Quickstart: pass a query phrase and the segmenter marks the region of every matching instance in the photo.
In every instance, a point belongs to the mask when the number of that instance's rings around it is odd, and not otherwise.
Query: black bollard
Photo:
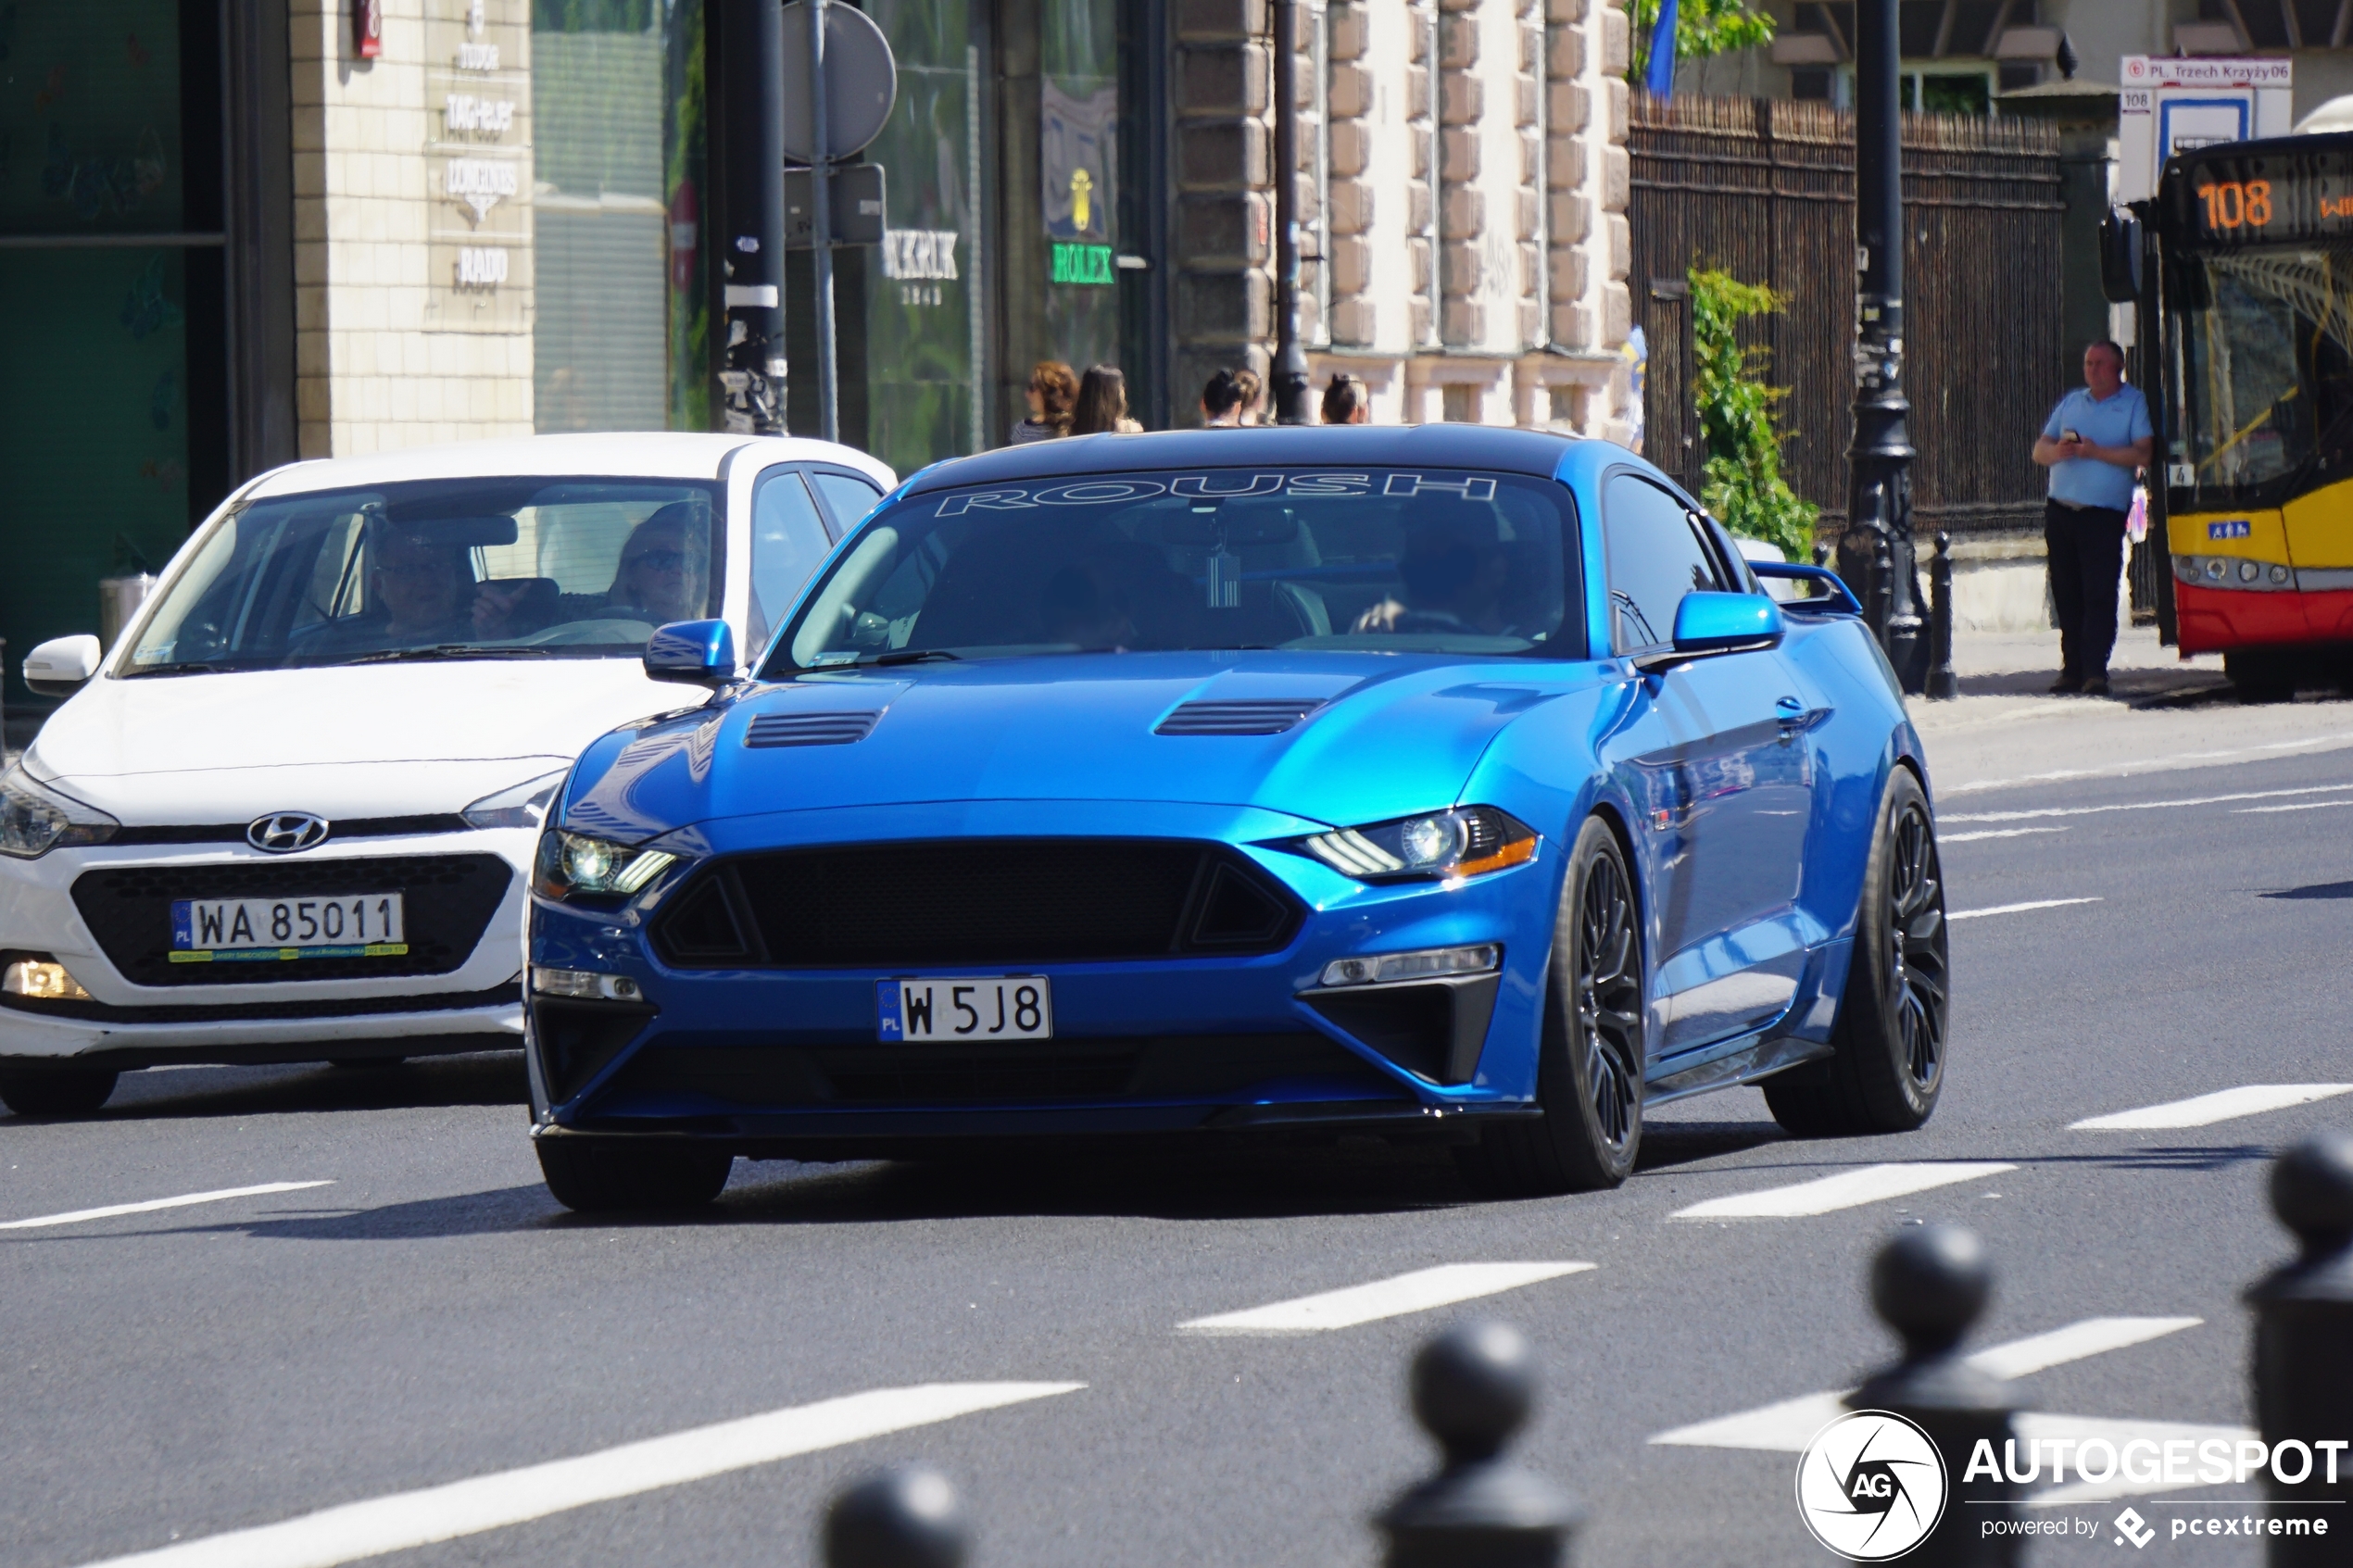
[[[2310,1136],[2280,1158],[2271,1172],[2271,1195],[2274,1213],[2302,1241],[2302,1256],[2259,1281],[2246,1296],[2255,1313],[2253,1394],[2261,1436],[2269,1449],[2293,1445],[2263,1472],[2278,1527],[2314,1533],[2267,1535],[2268,1562],[2274,1568],[2345,1563],[2353,1543],[2353,1453],[2341,1445],[2353,1436],[2353,1133],[2338,1131]],[[2302,1470],[2308,1462],[2309,1471],[2297,1485],[2281,1481],[2279,1469]],[[2324,1452],[2317,1445],[2331,1440],[2340,1445]],[[2328,1506],[2344,1507],[2347,1513],[2331,1515]]]
[[[1950,699],[1957,696],[1957,679],[1953,661],[1954,612],[1952,600],[1953,571],[1950,533],[1940,530],[1935,538],[1936,548],[1931,566],[1931,658],[1924,695],[1932,699]]]
[[[1389,1537],[1388,1568],[1567,1568],[1570,1538],[1581,1514],[1561,1488],[1502,1458],[1507,1440],[1525,1424],[1534,1402],[1536,1377],[1531,1348],[1518,1332],[1496,1322],[1458,1324],[1423,1346],[1411,1371],[1411,1399],[1416,1420],[1439,1442],[1445,1458],[1439,1474],[1404,1491],[1376,1522]]]
[[[838,1494],[828,1506],[824,1524],[823,1554],[826,1568],[961,1568],[969,1551],[969,1528],[960,1501],[951,1485],[938,1472],[920,1465],[876,1472]]]
[[[1984,1532],[1984,1521],[2020,1517],[2020,1486],[2001,1477],[1963,1482],[1970,1459],[1980,1441],[1989,1441],[1996,1460],[2006,1459],[2015,1409],[2006,1382],[1969,1365],[1958,1347],[1991,1296],[1991,1271],[1982,1244],[1974,1234],[1959,1226],[1935,1224],[1904,1230],[1877,1254],[1870,1277],[1874,1309],[1905,1342],[1902,1359],[1846,1397],[1849,1409],[1883,1411],[1904,1417],[1924,1430],[1944,1461],[1947,1502],[1936,1529],[1904,1559],[1908,1568],[2002,1568],[2020,1562],[2020,1536]]]

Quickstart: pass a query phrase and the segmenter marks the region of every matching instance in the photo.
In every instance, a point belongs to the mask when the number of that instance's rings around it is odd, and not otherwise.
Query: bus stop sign
[[[2292,128],[2292,62],[2285,58],[2217,58],[2129,56],[2121,60],[2117,202],[2124,205],[2155,195],[2166,160],[2177,153],[2212,144],[2289,134]]]

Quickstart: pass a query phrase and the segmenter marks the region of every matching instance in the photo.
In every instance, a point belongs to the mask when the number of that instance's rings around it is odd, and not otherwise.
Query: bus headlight
[[[2203,569],[2203,574],[2208,581],[2220,583],[2224,579],[2227,569],[2227,562],[2220,558],[2212,558],[2206,562]]]

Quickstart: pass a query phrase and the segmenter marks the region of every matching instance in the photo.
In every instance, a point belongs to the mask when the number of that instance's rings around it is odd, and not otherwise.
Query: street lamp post
[[[1270,379],[1274,411],[1278,424],[1310,423],[1310,374],[1301,332],[1298,185],[1299,146],[1297,58],[1299,0],[1274,0],[1273,90],[1276,112],[1274,147],[1276,192],[1275,211],[1277,290],[1276,304],[1277,345]]]
[[[1909,408],[1902,382],[1904,258],[1898,62],[1898,0],[1857,0],[1856,45],[1857,264],[1855,426],[1848,525],[1839,546],[1839,571],[1864,604],[1872,627],[1907,689],[1919,690],[1918,657],[1923,627],[1914,592],[1915,570],[1908,470],[1914,452],[1906,428]]]
[[[781,291],[784,280],[783,21],[776,0],[738,0],[721,13],[723,53],[721,59],[723,205],[720,318],[725,333],[721,371],[724,429],[743,433],[784,434],[785,334]]]

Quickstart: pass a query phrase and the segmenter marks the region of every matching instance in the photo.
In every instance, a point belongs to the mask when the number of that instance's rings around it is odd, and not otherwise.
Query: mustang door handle
[[[1831,711],[1829,708],[1808,709],[1795,696],[1784,696],[1776,701],[1776,719],[1784,738],[1789,738],[1819,723],[1829,717]]]

